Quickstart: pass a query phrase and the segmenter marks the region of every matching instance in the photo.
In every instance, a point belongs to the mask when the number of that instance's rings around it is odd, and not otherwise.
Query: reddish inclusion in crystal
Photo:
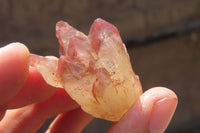
[[[108,32],[113,33],[111,32],[118,34],[119,36],[119,33],[117,29],[115,28],[117,27],[115,27],[109,23],[106,22],[105,24],[105,21],[99,18],[97,19],[96,19],[91,27],[88,37],[91,41],[91,44],[97,54],[98,54],[98,53],[100,46],[99,47],[100,43],[99,35],[102,29],[104,29]]]
[[[87,36],[69,25],[68,23],[61,21],[57,23],[56,28],[56,35],[59,41],[60,45],[60,57],[59,59],[47,57],[43,57],[35,55],[31,55],[30,60],[30,65],[36,67],[41,73],[48,84],[58,87],[63,87],[73,99],[79,103],[83,110],[91,114],[96,117],[101,118],[112,121],[118,121],[123,115],[130,107],[139,96],[143,92],[138,78],[132,70],[129,58],[124,45],[121,39],[118,31],[116,27],[109,23],[101,19],[96,19],[92,25],[88,36]]]

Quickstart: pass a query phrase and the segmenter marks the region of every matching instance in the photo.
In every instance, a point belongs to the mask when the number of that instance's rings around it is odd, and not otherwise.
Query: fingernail
[[[175,111],[177,105],[177,101],[178,101],[176,97],[167,97],[165,98],[164,98],[158,101],[154,104],[151,116],[149,125],[150,133],[164,133],[164,132],[166,129]]]

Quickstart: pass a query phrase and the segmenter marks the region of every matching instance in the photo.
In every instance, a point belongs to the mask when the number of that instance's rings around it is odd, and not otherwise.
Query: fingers
[[[28,64],[27,64],[29,52],[27,48],[22,44],[18,43],[13,43],[11,44],[6,46],[2,48],[0,48],[0,80],[0,96],[1,100],[0,101],[0,105],[5,102],[11,98],[15,95],[16,95],[19,90],[23,85],[27,77],[28,73]]]
[[[35,133],[38,128],[42,125],[45,120],[40,117],[40,115],[34,115],[34,105],[30,105],[22,108],[12,110],[8,110],[6,113],[6,114],[0,123],[0,132],[3,133]]]
[[[4,117],[0,123],[0,132],[23,133],[35,133],[43,123],[46,119],[52,117],[56,115],[64,112],[73,110],[79,107],[76,102],[73,101],[68,95],[65,91],[64,89],[59,89],[52,97],[45,101],[40,103],[34,104],[21,108],[13,110],[9,110]],[[9,129],[7,128],[8,126],[9,128]]]
[[[88,114],[81,110],[83,109],[79,108],[78,109],[62,114],[57,117],[54,121],[49,128],[46,133],[67,133],[65,132],[74,133],[80,133],[84,128],[93,118],[92,116]]]
[[[1,99],[0,104],[0,119],[4,118],[0,123],[0,132],[11,132],[20,133],[35,132],[41,125],[46,119],[54,116],[63,112],[72,110],[79,107],[77,103],[73,101],[65,91],[64,89],[57,89],[45,83],[40,73],[38,73],[36,69],[32,68],[28,68],[28,58],[29,52],[27,48],[22,44],[18,43],[14,43],[0,49],[0,58],[3,60],[0,60],[0,80],[0,95]],[[90,115],[86,114],[81,110],[77,111],[73,111],[68,114],[75,114],[71,116],[79,116],[81,117],[80,122],[78,125],[80,131],[92,118]],[[14,110],[8,110],[4,117],[4,112],[8,109],[15,109]],[[41,103],[32,104],[36,102],[40,102]],[[27,107],[20,108],[25,105]],[[64,117],[61,115],[59,119]],[[13,108],[19,108],[18,110]],[[9,126],[9,129],[5,128]],[[78,119],[77,117],[74,119]]]
[[[121,133],[125,132],[130,133],[134,132],[139,133],[160,133],[164,132],[170,121],[177,105],[177,97],[175,93],[170,90],[166,88],[161,87],[157,87],[151,89],[147,91],[142,95],[140,97],[136,102],[130,109],[122,118],[119,122],[115,123],[109,130],[108,133]]]
[[[45,100],[52,96],[57,90],[58,89],[47,84],[46,83],[40,73],[35,69],[28,66],[28,60],[29,52],[28,50],[23,44],[19,43],[13,43],[1,48],[0,49],[0,81],[0,121],[4,115],[4,114],[7,109],[13,109],[22,107],[31,104],[38,102],[44,101]]]
[[[18,108],[31,104],[38,102],[44,101],[45,100],[52,96],[57,90],[57,88],[51,86],[46,83],[40,73],[34,68],[30,67],[29,72],[29,73],[28,77],[24,85],[18,93],[18,94],[11,99],[3,105],[5,109],[11,109]]]
[[[61,113],[65,112],[78,108],[79,106],[75,101],[71,99],[71,98],[64,89],[58,89],[54,95],[45,101],[37,104],[35,104],[35,110],[37,113],[38,114],[42,115],[42,117],[46,117],[47,118],[55,116]]]

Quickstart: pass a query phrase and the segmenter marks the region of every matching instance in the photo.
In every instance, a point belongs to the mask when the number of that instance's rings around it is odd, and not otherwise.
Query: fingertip
[[[14,48],[19,49],[21,50],[19,51],[23,51],[24,57],[28,57],[30,53],[28,48],[23,44],[19,42],[15,42],[10,44],[8,44]]]
[[[18,43],[12,43],[0,48],[0,80],[0,88],[1,104],[3,103],[14,96],[19,90],[23,85],[28,75],[28,57],[29,53],[28,49],[24,44]]]
[[[24,44],[18,42],[14,42],[12,43],[11,43],[5,46],[0,48],[0,53],[3,54],[1,53],[6,54],[7,54],[8,51],[10,55],[11,54],[13,53],[11,52],[17,52],[15,51],[21,52],[19,53],[23,55],[21,56],[28,57],[29,53],[30,53],[28,49]]]

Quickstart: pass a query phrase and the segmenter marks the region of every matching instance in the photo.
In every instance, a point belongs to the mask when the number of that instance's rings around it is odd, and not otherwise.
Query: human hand
[[[62,133],[66,132],[73,133],[79,133],[93,118],[92,116],[82,111],[77,103],[71,99],[64,89],[59,88],[55,88],[45,83],[41,75],[37,71],[37,70],[28,66],[28,60],[29,50],[23,45],[18,43],[14,43],[0,49],[0,121],[0,133],[32,133],[36,132],[46,119],[59,115],[49,128],[48,133]],[[108,133],[123,133],[121,132],[132,133],[134,132],[139,133],[162,133],[166,128],[175,110],[177,103],[177,98],[175,93],[168,89],[161,87],[156,87],[149,90],[142,94],[136,102],[122,118],[119,122],[117,122],[109,129]]]

